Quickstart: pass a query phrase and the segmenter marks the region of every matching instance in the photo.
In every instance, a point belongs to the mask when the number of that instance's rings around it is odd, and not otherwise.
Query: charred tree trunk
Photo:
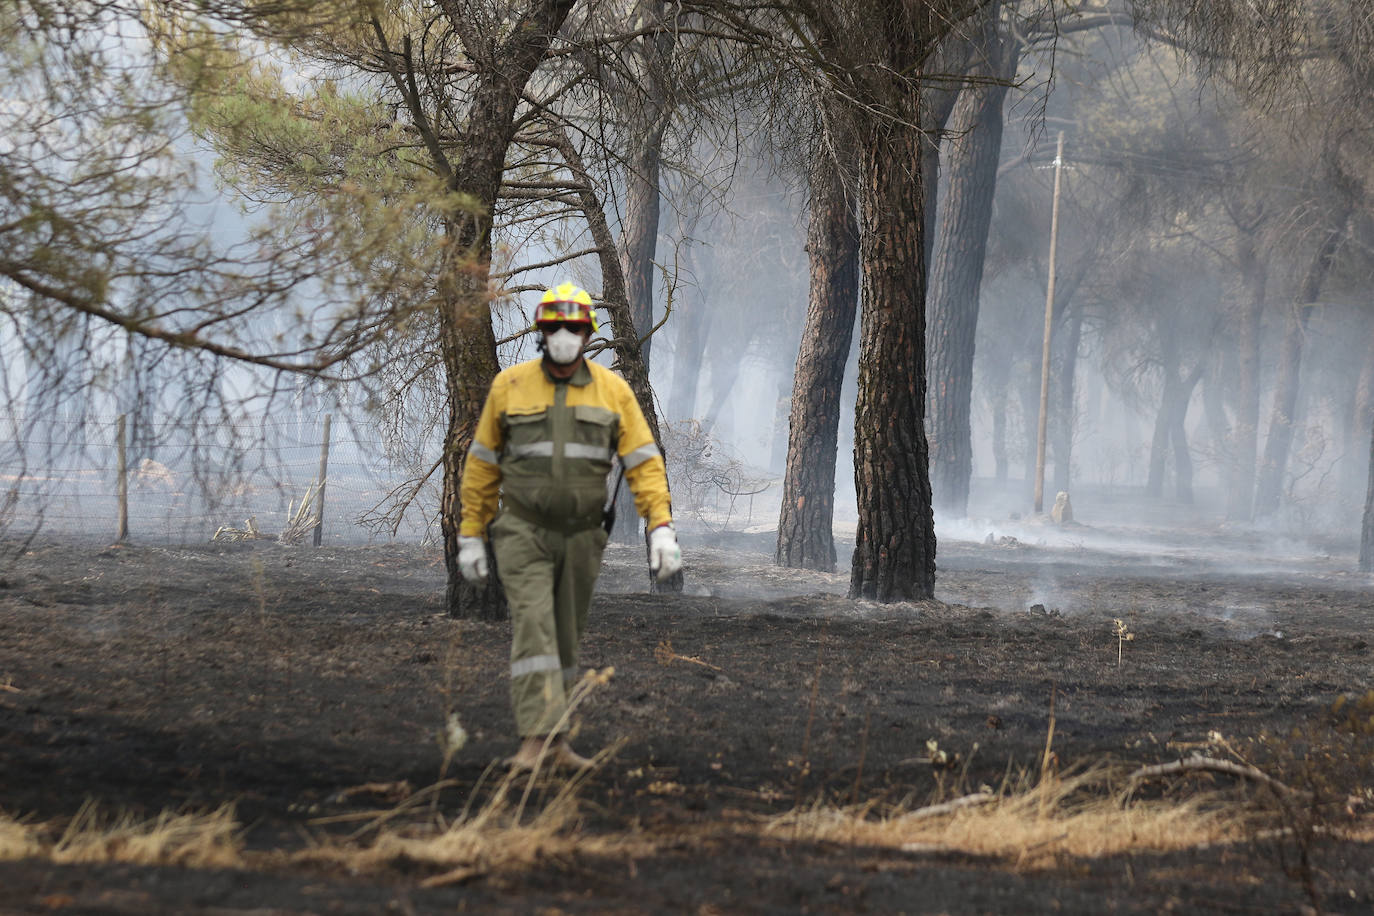
[[[1176,498],[1181,503],[1190,505],[1194,502],[1193,485],[1194,468],[1187,439],[1186,422],[1193,394],[1204,373],[1205,363],[1200,361],[1183,381],[1182,386],[1169,428],[1169,435],[1173,450],[1175,466]]]
[[[1194,501],[1193,486],[1193,465],[1187,439],[1185,422],[1187,414],[1187,401],[1182,409],[1176,413],[1169,432],[1174,454],[1176,478],[1176,499],[1183,504],[1191,505]]]
[[[679,289],[675,298],[673,323],[678,326],[673,371],[669,395],[670,415],[678,420],[697,419],[696,408],[702,363],[709,334],[709,315],[702,290],[698,288]],[[694,264],[695,259],[690,245],[686,249],[683,260],[688,269],[701,276]]]
[[[646,333],[653,325],[654,266],[660,214],[660,195],[659,182],[661,147],[665,123],[661,123],[641,137],[630,160],[626,183],[626,201],[622,245],[628,302],[635,327]],[[646,367],[650,362],[651,340],[645,339],[640,347]]]
[[[1155,499],[1162,497],[1167,464],[1167,455],[1173,408],[1172,399],[1176,383],[1172,376],[1166,380],[1160,407],[1157,413],[1152,435],[1145,495],[1150,498]]]
[[[559,125],[550,139],[578,181],[578,200],[597,248],[603,283],[603,301],[610,315],[613,334],[611,344],[617,356],[612,368],[620,372],[632,391],[657,445],[666,459],[667,454],[650,384],[646,357],[639,345],[641,335],[630,306],[626,283],[605,211],[594,184],[575,146]],[[637,538],[642,521],[633,509],[633,496],[622,478],[613,497],[617,510],[614,532],[621,533],[631,544]],[[648,583],[651,592],[681,592],[685,577],[681,571],[662,584],[651,576]],[[644,533],[646,551],[648,534]]]
[[[496,574],[489,575],[485,587],[473,587],[462,578],[457,561],[461,508],[458,489],[464,461],[471,446],[476,424],[492,381],[499,370],[490,313],[486,298],[485,277],[480,284],[467,281],[462,271],[449,271],[448,292],[440,313],[440,344],[445,367],[449,406],[449,419],[443,456],[444,474],[440,520],[443,534],[447,584],[446,603],[451,616],[498,620],[509,616],[504,594]],[[494,559],[488,546],[489,563],[494,571]]]
[[[632,144],[625,162],[625,207],[621,224],[621,268],[631,322],[641,336],[641,356],[646,375],[651,364],[652,339],[648,336],[654,325],[654,260],[656,255],[661,209],[662,146],[672,111],[664,81],[676,39],[674,28],[657,28],[628,43],[626,51],[638,67],[631,67],[640,77],[621,85],[624,112]],[[620,510],[611,536],[619,543],[635,543],[648,537],[636,512]],[[632,15],[648,23],[663,25],[665,4],[660,0],[644,0],[636,5]],[[615,498],[617,507],[633,502],[628,486],[622,480]]]
[[[662,448],[662,435],[649,380],[647,363],[638,344],[642,328],[635,320],[629,297],[626,279],[616,255],[616,247],[601,199],[579,153],[560,125],[556,125],[548,140],[558,152],[578,182],[576,194],[591,235],[596,244],[602,276],[602,300],[611,320],[612,334],[611,345],[615,353],[613,368],[620,373],[632,390],[657,444]]]
[[[577,193],[579,203],[597,247],[603,285],[602,298],[611,318],[613,334],[611,343],[617,356],[613,367],[621,373],[631,388],[661,452],[667,454],[649,380],[647,362],[639,344],[641,335],[630,305],[626,278],[616,254],[616,248],[603,205],[578,151],[560,125],[555,124],[549,136],[549,143],[556,148],[578,182]],[[620,479],[614,499],[617,511],[613,533],[621,543],[634,543],[639,539],[642,521],[633,509],[633,497],[624,481]],[[664,584],[651,579],[651,591],[681,591],[683,579],[680,573]]]
[[[946,126],[960,96],[958,84],[931,83],[921,87],[919,94],[920,100],[921,122],[924,138],[921,149],[921,169],[925,198],[923,210],[924,227],[923,231],[924,263],[929,265],[932,260],[937,220],[938,193],[941,171],[941,140]],[[928,64],[929,71],[943,73],[960,73],[967,67],[973,44],[965,38],[951,35],[941,42]]]
[[[1344,436],[1343,461],[1345,467],[1342,493],[1355,493],[1367,470],[1363,463],[1363,439],[1374,425],[1374,321],[1368,321],[1365,337],[1367,341],[1364,363],[1352,399]]]
[[[663,83],[676,38],[673,28],[659,28],[651,34],[646,34],[631,43],[629,53],[642,62],[643,78],[625,94],[632,147],[626,165],[626,203],[622,226],[622,255],[628,302],[635,327],[644,335],[653,327],[654,258],[656,254],[661,208],[660,184],[663,142],[671,113],[667,90]],[[663,25],[665,3],[661,0],[645,0],[635,12],[653,23]],[[645,339],[641,346],[645,367],[650,366],[651,340]]]
[[[1162,371],[1162,387],[1159,405],[1152,433],[1145,494],[1148,498],[1157,499],[1162,498],[1167,467],[1170,432],[1173,425],[1181,388],[1179,343],[1171,326],[1156,326],[1155,332],[1160,348],[1160,363]]]
[[[1182,501],[1191,503],[1192,499],[1192,463],[1184,430],[1193,393],[1202,375],[1202,367],[1198,366],[1185,377],[1179,379],[1175,365],[1166,368],[1166,376],[1160,409],[1157,415],[1151,445],[1149,472],[1146,488],[1146,495],[1153,498],[1161,498],[1171,444],[1173,449],[1177,491]]]
[[[1279,509],[1293,436],[1304,341],[1311,309],[1315,304],[1327,276],[1336,251],[1344,235],[1348,209],[1324,235],[1303,282],[1298,299],[1287,318],[1267,438],[1256,491],[1255,512],[1257,516],[1271,515]]]
[[[855,423],[855,477],[859,524],[851,572],[850,595],[884,601],[931,598],[934,590],[936,549],[923,415],[925,407],[923,195],[920,170],[921,135],[907,121],[897,120],[873,127],[864,144],[861,177],[861,353]]]
[[[727,399],[734,389],[740,373],[741,363],[738,359],[713,361],[711,376],[712,399],[702,421],[702,429],[708,435],[712,436]]]
[[[1022,425],[1022,479],[1028,487],[1033,487],[1036,475],[1037,455],[1037,425],[1039,409],[1039,396],[1038,385],[1031,383],[1032,377],[1028,369],[1022,374],[1020,383],[1014,383],[1019,396]],[[1021,368],[1025,370],[1029,364],[1024,364]]]
[[[1226,518],[1231,521],[1249,521],[1253,516],[1255,480],[1258,456],[1258,431],[1260,400],[1260,343],[1261,321],[1265,306],[1267,283],[1267,265],[1258,255],[1254,233],[1244,230],[1239,242],[1237,255],[1242,281],[1242,298],[1238,305],[1234,329],[1237,346],[1235,397],[1235,417],[1231,432],[1230,451],[1233,462],[1228,475]]]
[[[458,154],[450,156],[431,127],[425,105],[413,90],[415,75],[392,68],[390,76],[405,100],[424,146],[452,192],[473,204],[448,218],[445,241],[451,254],[438,285],[440,343],[450,404],[443,458],[444,479],[441,500],[441,525],[448,582],[445,601],[450,615],[494,619],[508,614],[496,575],[489,576],[486,586],[477,590],[463,582],[457,562],[461,510],[459,488],[462,465],[493,377],[498,370],[488,297],[491,250],[491,219],[501,186],[507,151],[516,128],[515,115],[523,90],[573,6],[573,0],[549,0],[532,8],[498,47],[466,49],[482,70],[468,110],[467,128]],[[465,8],[450,2],[443,7],[460,34],[464,34]],[[388,67],[399,67],[398,57],[386,57]],[[383,30],[373,21],[380,38]]]
[[[1226,378],[1225,360],[1214,354],[1210,371],[1206,373],[1206,378],[1202,390],[1202,400],[1210,447],[1221,459],[1223,466],[1229,468],[1234,464],[1229,433],[1230,427],[1225,402],[1225,392],[1219,379]]]
[[[954,517],[966,516],[972,470],[971,412],[975,347],[980,291],[1002,139],[1005,86],[978,82],[963,89],[951,115],[952,138],[946,143],[945,196],[930,268],[927,341],[928,370],[927,431],[929,438],[932,496],[936,508]],[[996,35],[995,19],[992,15],[972,74],[987,77],[1003,77],[1016,55],[1003,48]],[[1005,439],[1005,415],[1000,418]]]
[[[780,566],[834,571],[836,558],[833,536],[833,515],[841,391],[857,312],[859,239],[853,196],[848,194],[838,165],[828,156],[818,157],[810,177],[810,219],[807,248],[810,264],[810,285],[808,309],[793,380],[786,465],[775,562]]]

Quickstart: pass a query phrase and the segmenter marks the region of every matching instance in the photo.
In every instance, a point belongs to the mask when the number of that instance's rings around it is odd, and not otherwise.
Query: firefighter
[[[512,617],[511,696],[521,746],[508,763],[515,769],[535,769],[547,746],[555,764],[576,769],[590,765],[567,741],[567,694],[578,677],[578,650],[608,533],[604,524],[607,475],[618,455],[639,514],[648,521],[650,571],[662,582],[680,571],[681,554],[672,522],[664,461],[628,383],[606,368],[583,358],[583,349],[597,326],[590,294],[568,282],[547,290],[537,308],[535,320],[542,357],[512,366],[496,375],[485,403],[462,472],[459,566],[464,579],[477,586],[485,582],[488,570],[484,537],[489,537]]]

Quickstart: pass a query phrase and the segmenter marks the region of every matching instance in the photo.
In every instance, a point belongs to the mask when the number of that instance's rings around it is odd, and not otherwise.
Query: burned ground
[[[442,775],[454,782],[418,811],[451,822],[492,787],[490,764],[513,750],[506,691],[508,627],[447,618],[442,612],[443,564],[436,551],[392,546],[309,550],[261,542],[176,548],[35,543],[9,555],[0,584],[0,813],[57,831],[91,799],[104,811],[146,816],[232,804],[252,866],[222,869],[109,863],[57,865],[33,856],[0,864],[3,912],[533,912],[1063,911],[1086,912],[1367,910],[1374,906],[1374,846],[1367,842],[1369,774],[1358,741],[1315,755],[1337,699],[1370,690],[1370,578],[1346,572],[1350,558],[1302,544],[1291,557],[1263,555],[1243,536],[1211,533],[1167,546],[1139,535],[1085,530],[1075,537],[942,541],[937,602],[881,605],[844,598],[847,576],[773,569],[768,535],[686,536],[688,594],[646,595],[638,550],[610,548],[582,662],[616,672],[581,708],[577,746],[616,751],[578,790],[578,818],[565,832],[588,841],[515,868],[476,869],[448,886],[422,887],[435,869],[403,860],[363,874],[290,856],[356,830],[365,816],[441,779],[440,728],[452,710],[472,736]],[[1271,817],[1251,840],[1185,851],[1060,858],[1031,867],[951,849],[859,846],[759,828],[792,810],[865,805],[869,818],[1092,763],[1128,769],[1200,753],[1243,758],[1277,777],[1348,796],[1348,821],[1300,836]],[[1147,787],[1155,795],[1219,791],[1229,805],[1264,807],[1252,786],[1207,773]],[[560,780],[540,782],[532,804],[547,803]],[[641,838],[608,854],[605,837]]]

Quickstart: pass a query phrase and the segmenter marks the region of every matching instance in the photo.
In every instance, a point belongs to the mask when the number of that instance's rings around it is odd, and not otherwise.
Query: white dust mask
[[[581,353],[583,345],[583,339],[581,335],[567,328],[561,328],[555,332],[546,335],[545,340],[546,351],[551,359],[556,363],[566,365],[575,362]]]

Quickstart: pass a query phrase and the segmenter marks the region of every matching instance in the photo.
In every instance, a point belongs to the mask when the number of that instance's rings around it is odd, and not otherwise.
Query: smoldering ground
[[[444,569],[437,551],[402,547],[300,549],[259,542],[172,548],[35,543],[6,567],[0,601],[0,805],[8,831],[0,873],[15,910],[148,913],[270,908],[280,912],[449,912],[461,906],[498,911],[976,911],[1154,912],[1172,906],[1357,909],[1374,902],[1365,742],[1332,707],[1369,689],[1369,581],[1320,558],[1282,575],[1231,572],[1183,555],[1160,565],[1135,552],[1033,542],[942,541],[938,601],[883,606],[845,598],[845,576],[772,568],[767,534],[717,536],[687,527],[688,594],[646,595],[639,549],[610,548],[582,664],[614,675],[579,707],[577,746],[611,751],[596,771],[563,796],[564,776],[535,781],[517,824],[501,801],[498,761],[513,749],[506,692],[508,625],[451,619],[442,612]],[[1252,766],[1331,805],[1305,833],[1254,780],[1205,770],[1144,781],[1124,808],[1119,801],[1130,771],[1194,755]],[[138,844],[130,824],[156,824],[159,812],[225,812],[192,841]],[[1206,829],[1169,828],[1172,846],[1152,840],[1141,804],[1194,810]],[[989,790],[1007,806],[911,820],[912,811]],[[1044,831],[987,820],[1039,787]],[[438,736],[453,713],[470,737],[447,761]],[[1097,799],[1111,816],[1091,832],[1069,816]]]

